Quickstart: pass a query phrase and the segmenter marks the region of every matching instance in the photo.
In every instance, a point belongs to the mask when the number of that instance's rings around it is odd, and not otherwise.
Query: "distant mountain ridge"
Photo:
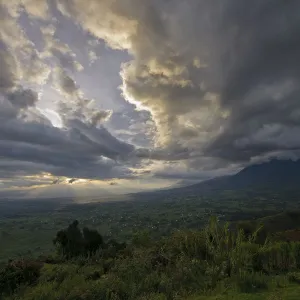
[[[188,186],[175,188],[167,190],[163,190],[147,193],[148,194],[166,194],[175,193],[179,195],[190,194],[203,194],[226,190],[254,189],[253,190],[264,188],[271,188],[275,190],[288,188],[299,189],[300,192],[300,160],[295,161],[289,160],[281,160],[275,159],[268,162],[251,165],[241,170],[241,171],[234,175],[225,176],[212,179]]]
[[[288,181],[294,182],[295,180],[300,183],[299,181],[300,177],[300,160],[295,161],[289,160],[272,160],[272,161],[265,163],[252,165],[242,170],[233,177],[237,180],[242,179],[248,180],[250,184],[250,182],[257,183],[261,181],[264,181],[272,183],[280,183]]]
[[[268,162],[252,165],[243,169],[235,175],[217,178],[193,185],[186,188],[213,189],[229,189],[252,188],[260,188],[267,187],[280,188],[299,187],[300,191],[300,160],[295,161],[289,160],[279,160],[275,159]]]

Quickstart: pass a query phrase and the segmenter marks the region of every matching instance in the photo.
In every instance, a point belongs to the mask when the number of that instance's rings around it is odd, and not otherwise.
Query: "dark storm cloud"
[[[25,89],[21,87],[19,87],[14,91],[7,94],[7,98],[12,104],[14,106],[20,109],[34,106],[38,100],[38,94],[34,91],[29,89]]]
[[[11,162],[21,161],[19,173],[26,174],[37,173],[39,169],[57,176],[66,176],[70,178],[119,178],[132,176],[134,166],[140,174],[152,171],[142,167],[155,161],[159,164],[174,162],[185,165],[178,169],[154,171],[153,177],[194,180],[207,178],[253,161],[276,155],[283,157],[290,155],[298,156],[300,145],[300,59],[300,1],[258,0],[193,0],[189,1],[129,0],[116,1],[102,0],[56,0],[57,8],[61,13],[60,18],[68,17],[68,24],[78,24],[91,36],[105,40],[108,47],[129,52],[132,60],[121,66],[122,92],[129,105],[148,110],[145,118],[133,112],[122,118],[115,113],[111,119],[118,118],[114,130],[128,142],[121,141],[106,129],[103,124],[111,115],[110,111],[96,110],[92,100],[84,97],[82,84],[73,73],[81,69],[70,47],[58,40],[53,27],[42,29],[45,45],[44,55],[39,55],[18,28],[14,29],[11,17],[6,13],[2,14],[0,33],[2,41],[0,48],[0,121],[0,156]],[[47,74],[40,57],[52,60],[57,77],[53,76],[53,83],[63,98],[59,106],[64,128],[59,130],[32,113],[38,97],[33,90],[19,87],[22,81],[41,83]],[[24,7],[29,16],[47,19],[49,11],[45,0],[24,1]],[[13,174],[13,167],[7,166],[2,173]],[[106,82],[109,86],[110,74],[106,74]],[[130,142],[140,146],[138,150]],[[8,5],[9,13],[14,6]],[[21,53],[24,59],[17,59]]]
[[[24,122],[19,119],[11,119],[3,123],[0,129],[0,136],[1,140],[16,142],[21,142],[35,145],[48,146],[52,145],[55,146],[61,145],[63,148],[63,145],[69,142],[67,136],[66,132],[54,127],[49,124],[45,124],[37,122]]]
[[[77,86],[75,82],[66,72],[62,71],[61,70],[59,78],[60,84],[61,89],[62,87],[62,91],[68,95],[75,96],[76,92],[77,94],[79,89]]]
[[[199,182],[200,181],[206,180],[211,178],[213,176],[206,173],[196,172],[193,173],[189,172],[180,172],[178,171],[173,173],[167,172],[162,172],[153,173],[156,178],[168,179],[183,180],[195,180]]]
[[[137,103],[150,110],[158,128],[157,132],[160,138],[160,143],[163,147],[168,145],[173,148],[175,143],[185,147],[183,139],[191,138],[195,139],[199,137],[200,130],[207,133],[213,129],[213,122],[218,116],[211,115],[207,117],[206,108],[211,110],[216,107],[215,102],[210,100],[215,97],[210,91],[206,91],[204,78],[212,73],[204,67],[206,62],[196,60],[196,53],[201,56],[205,51],[200,49],[205,43],[204,36],[193,37],[190,31],[196,23],[206,22],[207,18],[201,18],[207,11],[201,0],[202,7],[198,7],[199,1],[192,1],[181,6],[182,1],[170,1],[166,3],[159,1],[138,1],[134,0],[116,1],[112,6],[110,1],[100,1],[89,0],[84,3],[76,0],[58,1],[60,10],[67,16],[71,16],[85,28],[98,37],[106,40],[109,46],[119,49],[127,49],[135,58],[130,62],[123,65],[121,74],[123,81],[123,93],[128,102]],[[208,118],[212,119],[199,126],[195,124],[200,120],[204,121]],[[99,20],[99,13],[106,17]],[[194,53],[189,51],[191,46],[195,49]],[[187,120],[193,123],[191,127],[187,124]],[[208,9],[213,10],[212,5],[208,4]],[[202,30],[201,34],[206,34],[206,30]],[[210,83],[209,82],[209,87],[217,84]],[[185,15],[183,11],[190,13]]]
[[[94,151],[102,151],[103,155],[109,158],[114,159],[119,158],[126,157],[134,151],[134,146],[131,145],[119,140],[112,135],[106,128],[102,127],[98,128],[89,126],[83,123],[78,120],[70,120],[68,124],[80,139],[94,148]]]
[[[9,188],[9,184],[16,187],[54,183],[52,176],[75,178],[70,179],[70,183],[75,182],[76,178],[96,179],[130,178],[134,175],[129,168],[120,163],[134,151],[134,147],[116,138],[102,125],[109,117],[112,112],[95,109],[91,104],[92,100],[86,99],[71,74],[75,71],[80,69],[69,46],[62,43],[54,37],[55,28],[48,26],[42,29],[45,45],[44,53],[38,53],[33,43],[29,41],[19,26],[16,18],[20,15],[17,6],[7,4],[6,9],[0,5],[1,18],[0,23],[0,151],[0,183]],[[64,128],[56,128],[36,107],[39,97],[35,90],[44,83],[45,74],[49,74],[51,68],[44,63],[43,59],[54,59],[57,63],[54,67],[57,86],[65,97],[65,111],[61,111],[64,124]],[[24,7],[31,16],[41,18],[46,17],[47,5],[41,1],[24,1]],[[47,173],[47,180],[41,180],[37,177],[43,173]],[[34,88],[27,88],[28,84]]]
[[[0,129],[0,156],[7,161],[20,161],[20,166],[18,172],[15,170],[16,164],[11,165],[17,174],[22,169],[26,174],[33,174],[39,169],[57,176],[64,176],[71,177],[84,178],[103,178],[126,177],[131,176],[130,171],[120,165],[116,160],[120,157],[126,157],[135,149],[131,146],[114,138],[105,128],[91,128],[77,120],[69,121],[74,125],[68,129],[62,130],[48,125],[37,123],[24,123],[20,120],[15,119],[4,124]],[[6,165],[1,170],[2,176],[4,176],[10,166]],[[25,164],[24,170],[22,167],[22,162],[30,162],[32,165]],[[111,159],[109,160],[103,159],[103,156]]]
[[[154,159],[173,159],[173,148],[177,146],[192,152],[198,152],[199,156],[211,156],[231,161],[248,161],[252,158],[276,151],[297,150],[299,146],[297,139],[299,131],[299,78],[300,28],[299,1],[252,1],[240,0],[192,1],[186,2],[173,0],[166,3],[129,0],[125,2],[117,1],[111,6],[109,1],[95,1],[91,0],[84,2],[71,0],[60,4],[62,12],[73,17],[82,24],[83,28],[106,40],[111,47],[126,49],[133,54],[134,59],[123,67],[122,73],[124,94],[128,101],[139,103],[150,110],[162,136],[161,142],[165,147],[160,150],[141,150],[137,155]],[[178,158],[188,158],[189,154],[178,152]],[[98,16],[100,11],[106,15],[100,22]]]
[[[49,172],[53,169],[52,167],[45,164],[40,164],[28,161],[17,160],[11,159],[7,157],[3,157],[0,159],[1,175],[1,180],[5,179],[6,180],[24,176],[28,176],[39,173],[43,170],[43,172]]]
[[[15,117],[7,120],[1,124],[0,131],[0,178],[12,178],[16,176],[26,176],[38,174],[42,172],[46,172],[56,176],[62,176],[66,177],[102,179],[111,178],[127,178],[132,176],[132,172],[127,167],[120,164],[118,160],[128,157],[133,150],[134,152],[134,147],[113,137],[105,128],[92,128],[78,120],[70,120],[68,126],[64,129],[58,129],[47,123],[41,123],[34,121],[27,122],[21,119]]]
[[[299,138],[300,128],[300,104],[299,100],[300,94],[299,84],[300,80],[300,17],[299,13],[300,5],[298,1],[283,2],[279,1],[254,1],[248,2],[240,1],[239,3],[228,5],[223,23],[224,29],[235,26],[237,30],[234,45],[231,49],[232,53],[223,53],[228,57],[232,57],[232,62],[223,63],[225,72],[221,92],[221,105],[230,110],[230,117],[221,134],[207,147],[207,153],[231,160],[246,161],[253,157],[275,151],[298,150],[300,146]]]

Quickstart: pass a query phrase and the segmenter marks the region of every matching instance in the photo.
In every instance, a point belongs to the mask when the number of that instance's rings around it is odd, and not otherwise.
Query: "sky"
[[[236,172],[245,166],[275,158],[298,159],[300,140],[300,1],[275,0],[76,0],[0,0],[0,197],[59,197],[64,196],[113,195],[185,185]]]

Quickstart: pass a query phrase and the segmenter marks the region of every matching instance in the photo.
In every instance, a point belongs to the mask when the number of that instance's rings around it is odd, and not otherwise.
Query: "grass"
[[[251,291],[244,292],[234,286],[228,287],[222,291],[214,290],[214,295],[208,296],[210,295],[197,295],[187,298],[187,300],[223,300],[227,299],[236,300],[259,300],[263,299],[270,300],[298,300],[300,293],[300,284],[299,280],[300,276],[300,273],[289,273],[291,274],[272,276],[265,276],[260,283],[264,283],[264,288]],[[253,284],[253,282],[249,277],[251,284]],[[297,277],[297,282],[294,281]]]
[[[261,299],[270,300],[297,300],[299,299],[300,291],[300,286],[295,284],[290,284],[290,285],[286,287],[283,289],[276,289],[271,291],[267,291],[250,294],[246,293],[230,292],[227,294],[212,296],[196,296],[188,298],[186,299],[189,300],[263,300]]]

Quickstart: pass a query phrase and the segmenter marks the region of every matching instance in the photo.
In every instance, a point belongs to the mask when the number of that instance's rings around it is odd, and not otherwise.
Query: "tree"
[[[53,241],[54,245],[58,248],[58,250],[64,257],[69,258],[75,257],[81,255],[86,255],[93,254],[102,247],[104,243],[101,235],[96,230],[92,230],[86,227],[81,231],[78,226],[79,222],[76,220],[65,229],[58,231],[54,240]]]
[[[54,240],[53,239],[53,243],[57,248],[59,253],[63,255],[64,256],[68,256],[68,251],[67,247],[68,243],[68,239],[67,237],[66,230],[62,230],[58,231]]]
[[[67,229],[64,229],[57,232],[56,237],[53,241],[54,245],[56,245],[60,253],[64,256],[68,258],[74,257],[79,255],[83,253],[83,246],[84,246],[82,233],[78,227],[79,222],[77,220],[75,221],[69,225]]]
[[[83,237],[85,245],[85,252],[88,254],[93,254],[102,247],[104,243],[103,241],[103,237],[99,234],[97,230],[90,230],[90,229],[86,227],[84,228],[83,229]]]

